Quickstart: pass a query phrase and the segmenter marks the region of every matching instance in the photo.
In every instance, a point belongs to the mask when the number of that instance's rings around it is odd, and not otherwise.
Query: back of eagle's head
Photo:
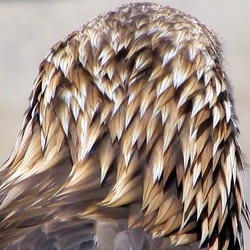
[[[243,249],[241,213],[248,219],[248,211],[244,200],[239,171],[243,166],[233,105],[229,90],[228,81],[223,70],[219,43],[215,34],[194,18],[177,10],[155,4],[145,3],[141,4],[129,4],[99,16],[82,27],[54,46],[40,66],[40,70],[35,82],[26,119],[11,157],[1,169],[0,249],[12,245],[17,247],[32,243],[35,250],[40,245],[33,239],[28,242],[35,229],[52,237],[63,228],[78,226],[87,219],[128,219],[129,227],[139,227],[156,237],[168,236],[173,244],[181,245],[199,241],[200,245],[209,249]],[[71,234],[66,234],[64,242]]]

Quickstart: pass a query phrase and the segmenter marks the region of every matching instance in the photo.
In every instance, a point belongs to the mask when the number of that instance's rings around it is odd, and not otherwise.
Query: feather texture
[[[198,245],[210,250],[228,249],[243,250],[241,218],[242,212],[249,224],[248,210],[244,198],[239,172],[243,167],[240,145],[238,141],[238,130],[231,96],[221,60],[220,45],[216,35],[197,20],[177,10],[155,4],[146,3],[142,4],[129,4],[101,15],[83,26],[53,47],[40,66],[23,126],[9,160],[1,167],[0,198],[0,249],[129,249],[170,249],[170,245],[189,245],[180,249],[197,249]]]

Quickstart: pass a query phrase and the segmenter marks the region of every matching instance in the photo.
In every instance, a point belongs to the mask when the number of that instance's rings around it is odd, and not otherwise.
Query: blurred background
[[[91,19],[100,13],[116,7],[125,3],[139,1],[115,0],[63,0],[0,0],[0,90],[0,166],[7,159],[15,143],[16,138],[22,124],[24,111],[28,108],[28,98],[32,89],[32,84],[38,72],[38,66],[53,44],[60,40],[87,21]],[[250,1],[246,0],[174,0],[149,1],[177,8],[194,16],[218,34],[223,45],[224,55],[224,66],[233,87],[235,103],[241,132],[241,141],[246,163],[250,163],[250,78],[248,74],[250,70]],[[250,206],[250,169],[246,169],[246,173],[242,175],[246,198]],[[245,227],[245,249],[250,250],[250,231]]]

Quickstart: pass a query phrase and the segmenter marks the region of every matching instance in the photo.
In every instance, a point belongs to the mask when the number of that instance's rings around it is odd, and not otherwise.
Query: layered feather
[[[1,168],[0,248],[20,249],[25,246],[31,249],[46,248],[44,244],[60,249],[73,249],[72,237],[77,239],[76,244],[84,249],[94,248],[95,232],[100,245],[103,241],[98,221],[102,223],[111,220],[113,226],[109,234],[113,241],[111,248],[124,244],[124,237],[133,241],[131,237],[124,236],[124,231],[117,229],[123,219],[122,227],[137,228],[135,232],[145,237],[135,249],[166,248],[168,239],[172,244],[183,245],[198,242],[200,246],[211,250],[222,249],[243,249],[241,212],[249,223],[248,210],[244,199],[239,172],[243,167],[235,115],[227,78],[223,70],[219,43],[215,34],[194,18],[175,9],[147,3],[127,5],[99,16],[82,27],[54,46],[40,66],[39,73],[35,81],[29,108],[15,147],[9,159]],[[147,237],[163,238],[166,242],[158,244],[151,238],[149,242]],[[63,230],[68,235],[64,240],[61,236]],[[39,238],[47,234],[45,243]],[[112,238],[113,233],[119,231],[120,235]]]

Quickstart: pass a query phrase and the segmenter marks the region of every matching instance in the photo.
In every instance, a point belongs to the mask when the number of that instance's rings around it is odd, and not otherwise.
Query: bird
[[[22,127],[13,150],[8,159],[0,168],[0,249],[51,249],[55,250],[80,249],[122,250],[129,249],[176,249],[243,250],[242,215],[249,226],[249,212],[244,196],[240,173],[244,168],[241,146],[238,138],[239,132],[231,88],[223,65],[221,44],[216,34],[195,18],[171,7],[150,3],[130,3],[99,15],[53,46],[39,67]]]

